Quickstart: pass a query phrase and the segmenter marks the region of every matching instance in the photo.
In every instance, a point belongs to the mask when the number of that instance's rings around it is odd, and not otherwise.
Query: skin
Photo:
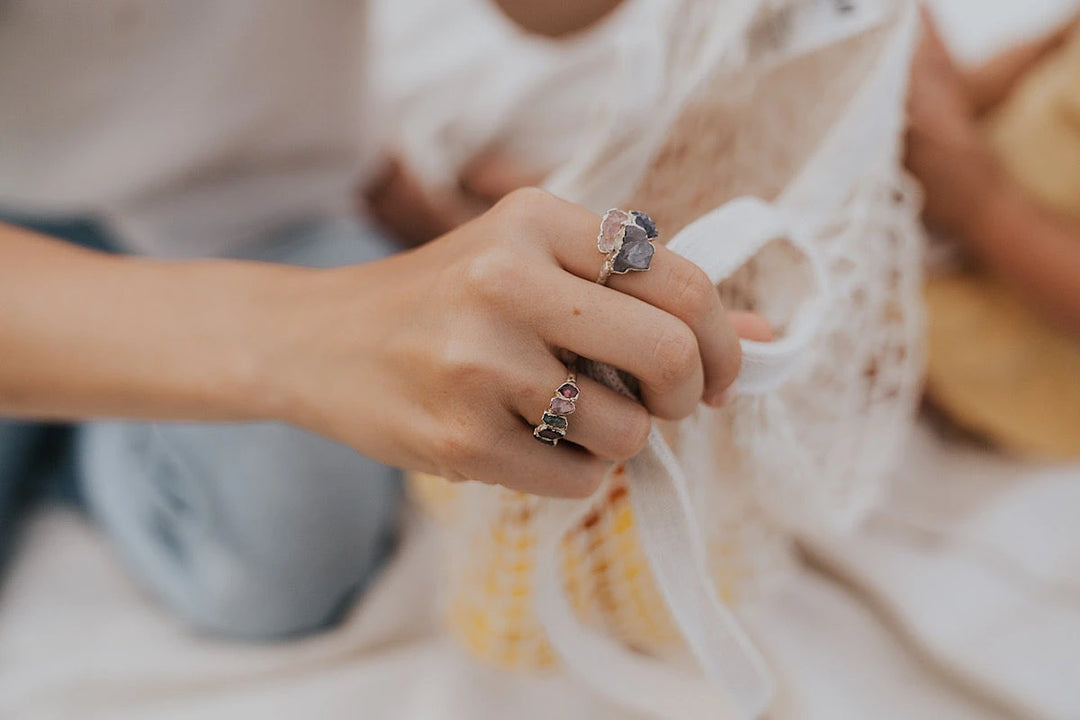
[[[200,420],[283,420],[340,441],[387,464],[439,474],[451,479],[499,483],[536,494],[582,497],[596,489],[611,462],[632,458],[644,445],[652,416],[684,418],[703,400],[720,405],[741,364],[737,335],[707,277],[696,266],[659,246],[650,272],[614,277],[607,288],[593,282],[604,260],[593,243],[600,217],[534,188],[511,193],[487,213],[422,247],[376,263],[325,270],[236,261],[165,262],[109,256],[73,247],[11,227],[0,227],[0,405],[0,414],[35,419],[107,417]],[[622,397],[586,378],[581,378],[582,399],[569,427],[568,443],[554,449],[539,444],[529,433],[567,372],[558,355],[565,350],[616,365],[643,381],[643,405]],[[744,335],[768,337],[758,320],[741,318]]]
[[[617,7],[622,0],[496,0],[496,4],[512,19],[525,29],[535,33],[556,37],[578,31],[598,21]]]
[[[423,186],[399,158],[390,158],[381,176],[358,194],[359,204],[406,247],[415,247],[448,232],[486,210],[513,189],[542,184],[543,174],[525,171],[510,159],[493,152],[481,154],[463,169],[457,187],[435,190]],[[613,11],[622,0],[494,0],[496,6],[527,31],[556,38],[586,29]]]
[[[979,120],[1006,97],[1019,78],[1048,53],[1059,47],[1075,23],[1042,39],[1007,52],[981,68],[966,73],[955,66],[928,12],[924,10],[922,39],[912,69],[907,156],[907,166],[925,187],[925,218],[932,225],[956,238],[975,260],[1019,290],[1031,304],[1067,331],[1080,336],[1080,228],[1037,202],[1004,172],[980,133]]]
[[[736,335],[768,341],[772,331],[758,316],[725,313],[711,284],[699,268],[659,246],[650,272],[613,278],[607,288],[594,283],[603,259],[594,247],[599,217],[536,189],[507,191],[530,181],[502,159],[483,157],[466,169],[458,193],[442,197],[427,195],[400,164],[391,164],[384,178],[365,194],[373,213],[415,249],[377,263],[326,270],[237,261],[168,262],[99,254],[0,223],[0,415],[32,419],[78,420],[101,417],[204,421],[282,420],[335,439],[388,464],[547,495],[586,496],[598,486],[610,463],[634,456],[645,444],[652,416],[679,420],[701,403],[723,404],[741,361]],[[567,372],[560,358],[567,350],[633,372],[643,383],[641,404],[581,377],[582,398],[565,442],[555,449],[537,443],[530,432]],[[503,0],[502,9],[534,31],[555,35],[584,28],[619,4],[611,1],[552,4],[546,1]]]

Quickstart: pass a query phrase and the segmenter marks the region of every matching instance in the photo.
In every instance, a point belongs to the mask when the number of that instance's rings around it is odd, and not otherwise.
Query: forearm
[[[497,5],[512,19],[527,30],[549,36],[559,36],[583,29],[597,21],[616,8],[623,0],[494,0]]]
[[[962,241],[989,269],[1017,288],[1052,319],[1069,331],[1080,337],[1080,229],[1039,205],[1008,180],[1002,180],[989,190],[985,201],[977,204],[968,221],[958,229]]]
[[[103,255],[0,224],[0,415],[34,418],[71,419],[105,417],[205,420],[255,419],[267,414],[274,402],[263,382],[262,339],[267,331],[267,304],[273,304],[298,271],[267,265],[233,262],[163,262]]]

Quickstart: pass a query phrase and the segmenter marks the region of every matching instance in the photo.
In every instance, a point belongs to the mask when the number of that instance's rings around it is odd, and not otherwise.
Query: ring
[[[607,257],[596,281],[600,284],[606,284],[611,274],[625,274],[631,271],[645,272],[649,269],[655,250],[652,242],[658,235],[656,224],[647,213],[634,211],[625,211],[613,208],[604,214],[597,240],[597,249]]]
[[[576,371],[572,365],[566,381],[556,389],[549,404],[549,408],[543,414],[541,421],[535,428],[533,433],[535,438],[546,445],[555,446],[565,437],[568,423],[567,416],[572,415],[576,408],[575,404],[580,394],[580,390],[576,382]]]

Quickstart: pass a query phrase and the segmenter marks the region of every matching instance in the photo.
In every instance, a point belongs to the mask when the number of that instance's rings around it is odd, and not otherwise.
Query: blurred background
[[[806,720],[1008,720],[1076,720],[1080,715],[1080,545],[1073,519],[1080,510],[1080,410],[1070,402],[1080,394],[1077,340],[1024,304],[969,280],[968,267],[943,232],[934,243],[928,289],[931,362],[928,409],[915,437],[911,473],[954,478],[956,507],[972,507],[987,487],[996,492],[968,521],[943,533],[940,497],[914,493],[898,502],[925,514],[882,513],[854,540],[842,545],[808,542],[803,550],[813,568],[753,620],[784,669],[787,692],[776,717]],[[532,678],[465,663],[439,632],[441,620],[429,606],[440,567],[417,547],[432,545],[432,537],[412,538],[376,592],[338,631],[285,646],[238,645],[187,633],[133,587],[99,538],[63,511],[49,511],[36,517],[0,597],[0,718],[395,718],[612,718],[625,718],[557,676]],[[403,195],[455,193],[473,157],[493,150],[517,160],[511,179],[498,165],[470,181],[483,199],[499,195],[493,188],[539,181],[579,146],[596,69],[611,61],[609,50],[631,28],[615,23],[588,41],[557,45],[523,35],[484,0],[376,0],[376,81],[396,169],[376,191],[360,187],[357,200],[408,243],[424,241],[464,216],[436,202],[403,218],[397,203]],[[929,4],[950,50],[963,65],[978,66],[1011,46],[1054,30],[1078,12],[1076,0],[933,0]],[[980,627],[969,636],[953,630],[964,617]],[[1052,379],[1042,385],[1023,382],[1028,373]],[[1031,341],[1040,352],[1015,354]],[[1032,492],[1008,496],[1015,485]],[[1002,568],[1003,581],[985,568]],[[993,373],[972,370],[996,363]],[[971,602],[981,594],[995,603]]]

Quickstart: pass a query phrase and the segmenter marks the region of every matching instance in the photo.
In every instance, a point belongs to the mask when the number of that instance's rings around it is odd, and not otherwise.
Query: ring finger
[[[555,357],[548,356],[531,373],[532,377],[553,379],[550,386],[538,385],[534,392],[519,393],[513,400],[515,408],[529,425],[536,426],[547,412],[563,416],[567,423],[565,440],[580,446],[598,458],[609,461],[622,461],[637,455],[644,446],[651,428],[651,418],[644,406],[579,373],[574,381],[580,392],[572,403],[561,397],[556,397],[556,390],[567,380],[567,370]],[[552,404],[553,397],[557,404]]]

